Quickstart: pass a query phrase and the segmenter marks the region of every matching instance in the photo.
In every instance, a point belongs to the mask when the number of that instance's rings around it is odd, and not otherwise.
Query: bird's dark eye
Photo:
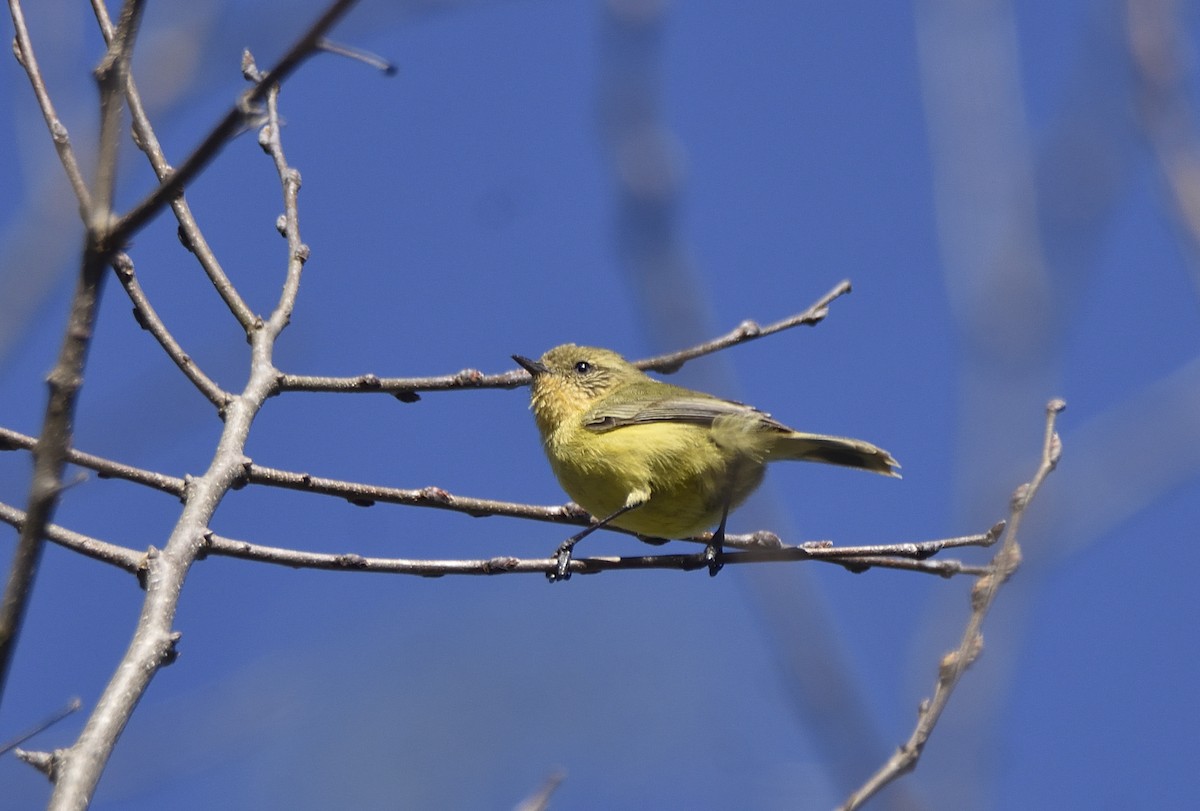
[[[587,374],[593,369],[592,365],[586,361],[579,361],[574,365],[574,370],[579,374]]]

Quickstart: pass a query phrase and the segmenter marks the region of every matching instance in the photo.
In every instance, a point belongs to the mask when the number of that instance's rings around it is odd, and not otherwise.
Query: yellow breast
[[[675,538],[694,536],[718,524],[727,497],[733,508],[760,483],[764,470],[762,463],[739,465],[737,480],[730,484],[731,456],[711,440],[711,431],[704,426],[665,422],[629,426],[599,433],[577,426],[563,426],[546,437],[545,446],[554,473],[569,496],[595,516],[602,519],[624,506],[632,493],[649,492],[649,502],[612,521],[613,525],[650,537]]]

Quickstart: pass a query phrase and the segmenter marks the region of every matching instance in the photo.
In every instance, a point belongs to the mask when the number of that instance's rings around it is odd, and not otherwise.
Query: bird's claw
[[[722,546],[716,543],[711,543],[705,547],[704,560],[707,566],[710,577],[715,576],[720,571],[723,566],[723,559]]]
[[[547,573],[547,579],[552,582],[564,581],[570,579],[571,574],[569,568],[572,557],[572,545],[565,544],[559,547],[555,554],[556,566],[554,570]]]

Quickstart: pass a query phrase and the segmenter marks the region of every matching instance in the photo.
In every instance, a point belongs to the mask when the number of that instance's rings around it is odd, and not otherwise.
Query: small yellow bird
[[[653,379],[611,350],[567,344],[550,349],[537,361],[516,354],[511,357],[532,375],[531,405],[547,457],[560,484],[573,500],[600,520],[565,541],[557,550],[557,567],[550,580],[567,579],[572,547],[583,537],[608,524],[651,538],[689,538],[718,525],[705,554],[711,575],[718,572],[728,512],[742,503],[761,484],[767,463],[779,460],[819,461],[897,476],[898,463],[884,450],[861,440],[794,431],[758,409]]]

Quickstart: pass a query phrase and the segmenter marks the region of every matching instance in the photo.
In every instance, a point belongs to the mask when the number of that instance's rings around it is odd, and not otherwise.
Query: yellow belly
[[[581,428],[560,430],[546,440],[546,450],[554,473],[568,496],[598,518],[605,518],[624,506],[632,493],[649,493],[649,501],[612,521],[613,525],[650,537],[673,538],[690,537],[715,527],[719,522],[727,500],[731,509],[741,503],[761,482],[766,465],[721,448],[711,440],[711,430],[701,426],[667,422],[623,427],[603,433],[593,433]]]

